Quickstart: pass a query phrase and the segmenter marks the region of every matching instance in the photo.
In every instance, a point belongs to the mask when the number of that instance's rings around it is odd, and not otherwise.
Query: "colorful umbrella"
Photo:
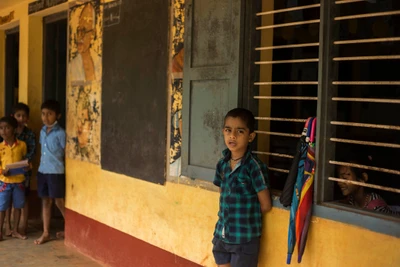
[[[302,143],[300,151],[300,155],[298,164],[296,181],[294,187],[292,199],[292,203],[290,211],[289,225],[288,234],[288,247],[287,264],[291,264],[291,259],[294,249],[296,242],[296,228],[295,223],[296,215],[300,198],[300,194],[303,184],[304,168],[304,164],[307,157],[307,152],[308,146],[307,137],[306,142]],[[312,126],[312,122],[314,118],[309,118],[306,122],[303,132],[308,137]]]
[[[296,216],[296,236],[298,252],[298,263],[300,263],[302,259],[304,253],[306,241],[312,213],[313,186],[314,181],[315,165],[315,137],[316,117],[312,123],[312,127],[310,136],[310,140],[307,153],[307,157],[305,161],[304,173],[303,180],[303,185],[301,191],[299,204]]]
[[[283,189],[280,198],[280,203],[285,207],[291,206],[292,202],[294,187],[297,177],[298,170],[298,166],[300,159],[301,155],[304,153],[304,149],[307,144],[306,143],[307,132],[308,128],[308,124],[309,122],[307,121],[304,128],[300,139],[297,144],[296,150],[287,178]]]

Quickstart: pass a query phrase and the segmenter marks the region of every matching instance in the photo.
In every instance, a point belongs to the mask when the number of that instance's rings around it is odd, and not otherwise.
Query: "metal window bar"
[[[352,163],[330,160],[329,163],[332,164],[340,166],[354,167],[355,168],[363,169],[381,172],[398,175],[400,175],[400,171],[396,170],[371,166],[364,165]]]
[[[373,184],[369,184],[361,182],[359,182],[348,180],[333,177],[329,177],[328,180],[333,181],[345,183],[357,185],[365,187],[377,189],[387,191],[396,193],[400,193],[400,189],[396,189],[396,188],[382,186]]]
[[[320,4],[313,4],[311,5],[307,5],[303,6],[293,7],[282,9],[269,11],[257,13],[256,15],[259,16],[274,14],[285,12],[295,11],[299,10],[303,10],[313,8],[320,7]]]
[[[380,142],[364,141],[347,139],[339,138],[330,138],[331,141],[335,142],[353,144],[363,145],[372,146],[382,147],[391,148],[400,148],[400,145],[398,144],[386,143]]]
[[[254,96],[255,99],[262,99],[266,100],[270,99],[271,100],[318,100],[318,98],[316,97],[312,97],[306,96],[308,97],[302,96]]]
[[[336,85],[400,85],[400,81],[335,81],[331,84]]]
[[[278,168],[272,167],[268,167],[269,170],[279,172],[285,173],[289,173],[289,170]]]
[[[268,152],[257,151],[253,151],[253,153],[261,155],[267,155],[277,157],[292,159],[295,158],[291,155],[285,154],[276,153]]]
[[[317,58],[312,58],[308,59],[300,59],[284,60],[262,61],[258,61],[254,63],[258,65],[267,64],[278,64],[295,63],[306,63],[313,62],[317,62],[320,60]]]
[[[400,41],[400,37],[389,37],[387,38],[371,38],[367,39],[349,40],[344,40],[334,41],[334,44],[337,45],[351,44],[368,43],[373,43],[392,42],[396,42]]]
[[[368,98],[353,98],[337,97],[333,97],[332,100],[335,101],[355,102],[360,102],[377,103],[396,104],[400,104],[400,99],[386,99]]]
[[[304,43],[300,44],[296,44],[286,45],[273,46],[263,47],[258,47],[254,49],[257,51],[269,50],[276,49],[284,49],[295,48],[299,48],[310,47],[319,46],[319,43]]]
[[[363,56],[345,57],[338,57],[332,59],[335,61],[344,61],[363,60],[391,60],[400,59],[400,55],[382,55],[380,56]]]
[[[289,122],[294,122],[305,123],[306,121],[306,119],[289,118],[285,118],[269,117],[255,117],[256,120],[261,120],[272,121]]]
[[[255,82],[254,85],[318,85],[318,81],[277,81],[275,82]]]
[[[369,128],[381,129],[394,130],[400,130],[400,126],[390,125],[372,124],[365,123],[347,122],[335,121],[331,121],[331,125],[346,126],[360,127]]]
[[[318,19],[316,19],[314,20],[301,21],[286,23],[273,25],[263,26],[257,27],[256,30],[260,30],[271,29],[285,27],[295,26],[311,24],[320,23],[320,20]]]
[[[301,134],[286,133],[276,132],[264,131],[260,131],[256,130],[258,131],[254,131],[259,134],[272,135],[288,137],[292,137],[299,138],[301,137]]]
[[[300,101],[296,103],[305,103],[302,101],[317,101],[318,98],[314,96],[308,96],[295,94],[297,91],[297,86],[318,86],[318,81],[287,80],[275,81],[269,80],[263,81],[262,80],[254,82],[254,85],[259,87],[266,86],[273,88],[276,86],[295,86],[288,89],[293,89],[293,94],[286,96],[277,96],[263,93],[259,95],[253,95],[253,98],[259,101],[264,100],[270,101],[275,100],[289,100]],[[297,49],[318,47],[320,43],[314,40],[310,41],[304,40],[300,43],[296,41],[292,42],[289,39],[287,44],[273,44],[264,45],[254,48],[258,53],[276,53],[275,50],[290,49]],[[320,19],[309,18],[305,18],[301,21],[273,23],[268,25],[261,24],[255,29],[262,32],[260,34],[271,34],[273,39],[274,34],[273,30],[279,28],[309,25],[320,23]],[[268,65],[273,66],[277,64],[319,63],[319,58],[316,56],[308,58],[301,58],[301,53],[298,57],[294,57],[283,60],[276,59],[268,56],[264,60],[260,60],[253,63],[262,67]],[[307,10],[316,9],[320,7],[321,3],[314,3],[310,2],[301,6],[297,6],[273,10],[265,10],[256,14],[259,18],[267,16],[287,12]],[[264,129],[260,129],[256,132],[259,137],[264,136],[274,136],[277,138],[300,138],[302,133],[291,133],[279,131],[275,131],[268,127]],[[286,118],[261,116],[257,116],[255,120],[260,121],[278,122],[286,124],[293,123],[304,123],[307,119],[299,118]],[[279,153],[270,149],[264,148],[268,151],[260,151],[264,149],[259,147],[257,151],[252,151],[256,154],[274,157],[277,159],[293,159],[293,156],[286,153]],[[274,172],[289,173],[288,166],[284,165],[274,166],[274,162],[268,169]],[[302,50],[293,50],[297,52]],[[270,31],[262,31],[264,30],[272,30]],[[261,104],[266,102],[258,102]],[[271,55],[273,54],[264,54]]]
[[[354,3],[359,2],[364,2],[367,0],[337,0],[339,1],[335,1],[335,4],[339,5],[342,4]]]
[[[344,20],[354,19],[365,18],[374,17],[385,16],[400,15],[400,10],[398,10],[396,11],[378,12],[374,13],[370,13],[353,15],[336,17],[334,19],[335,21]]]

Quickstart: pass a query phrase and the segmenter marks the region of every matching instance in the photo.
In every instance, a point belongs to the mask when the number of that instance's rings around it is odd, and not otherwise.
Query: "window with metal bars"
[[[373,192],[380,195],[390,206],[400,206],[400,169],[397,162],[400,157],[400,106],[400,81],[397,74],[400,64],[400,1],[390,0],[373,1],[359,0],[316,1],[310,0],[293,0],[277,1],[263,1],[262,10],[257,14],[261,19],[257,29],[261,34],[261,44],[256,49],[260,55],[260,60],[256,62],[260,69],[260,79],[254,83],[259,89],[259,93],[253,97],[259,101],[258,124],[258,144],[256,153],[269,164],[272,188],[282,190],[303,125],[307,117],[318,116],[317,145],[316,202],[328,206],[339,206],[353,211],[356,206],[342,205],[344,197],[337,183],[359,185],[367,192]],[[368,181],[350,181],[340,177],[339,166],[351,167],[356,173],[368,173]],[[357,211],[363,213],[370,213],[361,206]]]

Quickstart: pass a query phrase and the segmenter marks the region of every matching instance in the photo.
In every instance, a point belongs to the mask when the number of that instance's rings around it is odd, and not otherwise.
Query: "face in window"
[[[253,141],[254,137],[255,137],[255,133],[251,133],[245,122],[241,118],[235,117],[228,117],[225,121],[224,130],[223,128],[224,140],[226,145],[231,152],[233,157],[237,156],[235,155],[242,156],[246,152],[249,142]]]
[[[340,166],[338,169],[339,178],[351,181],[365,182],[367,174],[363,173],[362,177],[357,177],[353,170],[349,167],[345,166]],[[347,196],[355,194],[361,187],[362,186],[351,184],[338,182],[338,184],[344,196]]]

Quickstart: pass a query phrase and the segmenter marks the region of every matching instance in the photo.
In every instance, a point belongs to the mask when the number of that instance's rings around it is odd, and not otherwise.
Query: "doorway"
[[[5,60],[5,113],[7,115],[11,115],[13,107],[18,101],[19,79],[19,26],[12,29],[6,31],[6,40],[5,49],[6,53]]]
[[[67,54],[67,29],[68,25],[67,18],[67,11],[44,17],[43,22],[44,29],[43,30],[43,49],[44,47],[43,56],[43,76],[43,101],[50,99],[57,100],[60,104],[62,116],[59,121],[60,126],[65,129],[66,103],[66,88]]]

